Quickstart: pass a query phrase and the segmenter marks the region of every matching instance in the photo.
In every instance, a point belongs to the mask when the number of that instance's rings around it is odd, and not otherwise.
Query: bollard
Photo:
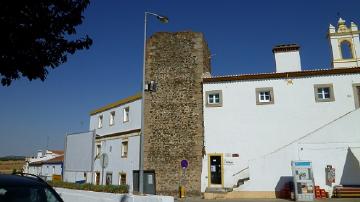
[[[179,186],[179,198],[184,198],[185,196],[185,190],[184,186]]]

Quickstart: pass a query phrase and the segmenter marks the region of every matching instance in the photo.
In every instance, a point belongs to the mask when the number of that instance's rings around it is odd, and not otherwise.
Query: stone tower
[[[330,24],[328,37],[329,37],[332,50],[333,59],[332,62],[333,68],[342,68],[355,67],[359,67],[360,63],[360,46],[359,35],[360,31],[358,30],[358,26],[352,21],[350,27],[347,27],[344,19],[340,18],[338,22],[338,26],[337,30],[333,25]]]
[[[174,33],[156,33],[147,41],[145,80],[148,83],[152,82],[156,84],[156,92],[147,91],[145,94],[144,147],[144,170],[155,170],[157,193],[175,195],[178,193],[180,179],[185,186],[187,195],[199,195],[201,187],[201,175],[204,140],[203,115],[202,80],[203,74],[210,72],[210,59],[209,50],[205,41],[202,33],[188,32],[178,32]],[[187,159],[189,164],[184,175],[181,166],[181,160]]]

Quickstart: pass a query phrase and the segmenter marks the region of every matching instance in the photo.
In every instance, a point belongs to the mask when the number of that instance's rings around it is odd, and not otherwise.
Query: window
[[[346,40],[345,40],[343,41],[342,41],[340,45],[342,58],[345,59],[352,59],[353,57],[352,50],[352,46],[350,42]]]
[[[273,88],[271,87],[268,87],[264,88],[256,88],[256,103],[257,105],[274,104],[274,97]]]
[[[98,118],[98,128],[102,128],[103,117],[101,114]]]
[[[355,108],[357,108],[355,109],[360,108],[360,83],[356,84],[353,84],[354,95],[355,103]]]
[[[121,155],[122,158],[126,158],[128,153],[128,141],[127,140],[123,140],[122,142]]]
[[[99,157],[101,153],[101,144],[97,144],[96,147],[96,157]]]
[[[331,84],[316,84],[315,86],[314,84],[315,101],[318,102],[331,102],[335,100],[334,97],[333,89],[333,85]]]
[[[126,173],[119,173],[119,182],[118,180],[119,185],[126,185]]]
[[[124,108],[123,112],[124,114],[123,118],[123,122],[128,122],[129,120],[129,107],[125,107],[127,108]]]
[[[218,90],[213,90],[215,91],[208,91],[205,93],[206,99],[206,106],[209,107],[221,107],[222,105],[222,91]]]
[[[113,112],[110,112],[110,124],[109,122],[110,126],[114,125],[115,121],[114,123],[115,115],[115,111],[111,111]]]

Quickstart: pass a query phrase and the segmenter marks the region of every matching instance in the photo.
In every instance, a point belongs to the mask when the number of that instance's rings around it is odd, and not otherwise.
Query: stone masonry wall
[[[187,195],[200,195],[201,183],[201,174],[204,140],[203,115],[202,76],[204,72],[210,72],[210,57],[208,48],[202,33],[186,32],[177,32],[175,33],[156,33],[147,41],[146,66],[146,81],[155,81],[157,85],[157,92],[146,92],[145,98],[144,159],[144,168],[147,170],[155,170],[156,178],[156,190],[158,194],[164,194],[177,195],[179,184],[182,174],[180,162],[184,159],[188,160],[189,164],[183,181]]]

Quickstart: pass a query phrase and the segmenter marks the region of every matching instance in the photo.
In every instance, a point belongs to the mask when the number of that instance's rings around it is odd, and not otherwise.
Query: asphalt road
[[[292,200],[276,199],[221,199],[209,200],[198,198],[185,198],[183,199],[175,199],[176,202],[289,202]],[[344,198],[340,199],[320,199],[314,201],[316,202],[360,202],[360,198]]]

